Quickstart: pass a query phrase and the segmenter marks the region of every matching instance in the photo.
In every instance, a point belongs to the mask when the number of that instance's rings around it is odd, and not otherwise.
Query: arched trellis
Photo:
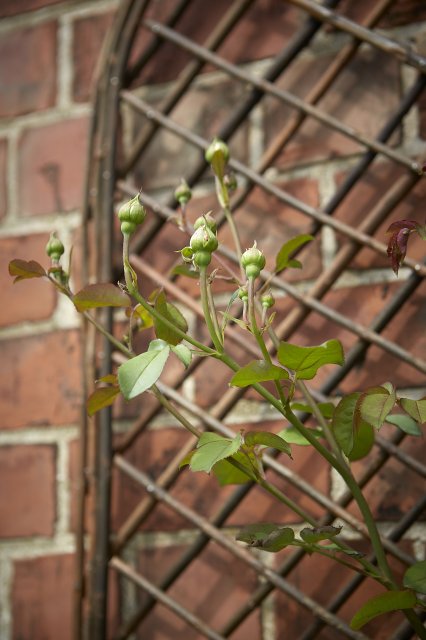
[[[279,116],[262,121],[257,130],[267,141],[252,163],[245,157],[230,160],[243,185],[231,203],[236,216],[243,218],[252,194],[259,193],[280,210],[297,212],[307,222],[295,224],[318,236],[327,228],[338,239],[337,247],[319,273],[311,273],[304,287],[281,275],[272,281],[278,292],[294,303],[276,329],[281,339],[289,339],[303,327],[312,332],[312,314],[351,336],[345,365],[322,382],[318,394],[333,395],[348,381],[373,348],[415,372],[425,373],[424,351],[400,345],[397,336],[386,330],[413,298],[418,302],[426,267],[413,258],[407,260],[407,275],[366,322],[357,320],[360,314],[333,306],[333,288],[338,279],[364,266],[360,254],[366,248],[375,256],[384,256],[383,236],[373,234],[407,203],[419,187],[421,172],[415,153],[422,145],[407,146],[404,139],[395,142],[395,131],[404,138],[403,124],[419,103],[425,84],[426,59],[374,28],[395,10],[396,1],[382,0],[359,23],[337,13],[344,2],[329,0],[321,6],[312,0],[287,0],[281,11],[297,11],[297,28],[267,65],[258,69],[227,59],[220,51],[252,11],[265,12],[276,10],[273,3],[245,0],[227,3],[201,46],[181,31],[182,20],[200,7],[195,0],[182,0],[167,4],[163,20],[156,19],[155,3],[145,0],[128,0],[120,5],[100,58],[94,103],[84,215],[85,278],[115,282],[122,275],[115,261],[114,208],[117,201],[135,193],[150,174],[145,161],[159,137],[165,132],[183,143],[184,150],[195,149],[184,175],[189,184],[204,195],[209,189],[203,152],[209,141],[205,133],[184,125],[175,113],[196,83],[206,79],[206,65],[245,88],[218,118],[213,133],[232,143],[241,130],[256,119],[268,99],[287,109],[284,125]],[[127,638],[139,628],[144,638],[143,621],[157,603],[161,603],[198,634],[193,637],[222,638],[231,636],[257,608],[263,607],[270,593],[282,593],[308,616],[297,637],[315,638],[326,628],[324,637],[366,637],[351,630],[338,613],[362,585],[362,577],[346,578],[333,595],[320,602],[291,581],[304,556],[297,551],[272,567],[239,547],[222,531],[252,489],[249,484],[237,488],[224,499],[217,511],[203,518],[191,505],[173,495],[178,460],[193,444],[188,441],[178,447],[155,479],[128,457],[161,409],[151,404],[115,442],[113,438],[111,410],[102,411],[95,426],[84,418],[82,425],[77,560],[78,571],[75,595],[75,636],[95,640],[107,637]],[[374,133],[355,130],[322,102],[365,47],[409,70],[409,81]],[[218,627],[179,602],[179,594],[170,596],[169,590],[206,548],[211,540],[261,578],[243,602],[239,601]],[[324,197],[320,205],[286,189],[286,181],[298,162],[280,164],[281,153],[290,146],[307,120],[355,145],[350,161],[342,166],[343,177]],[[133,536],[160,502],[186,520],[195,533],[177,561],[164,561],[166,569],[161,580],[151,580],[123,557]],[[190,309],[196,319],[199,308],[156,261],[151,265],[150,247],[161,248],[164,223],[176,218],[172,187],[152,186],[140,196],[153,215],[132,244],[132,262],[135,269]],[[208,406],[198,406],[181,391],[186,380],[196,379],[205,366],[201,358],[162,389],[167,397],[210,429],[229,434],[226,418],[244,394],[235,388]],[[341,518],[362,537],[365,533],[350,509],[350,498],[345,491],[335,496],[271,457],[266,462],[275,474],[319,507],[323,524]],[[333,60],[312,79],[308,92],[302,98],[287,89],[286,77],[305,56],[325,28],[344,38]],[[360,484],[367,487],[396,460],[405,473],[424,479],[426,468],[404,445],[404,435],[399,432],[377,439],[376,454],[360,473]],[[169,82],[161,99],[138,88],[140,74],[159,57],[165,42],[189,58],[174,81]],[[108,631],[107,596],[112,571],[125,578],[149,595],[122,619],[117,632]],[[111,476],[114,468],[141,487],[141,500],[113,532],[111,525]],[[413,561],[412,550],[397,544],[420,518],[426,504],[423,495],[399,519],[387,524],[385,535],[386,551],[404,565]],[[107,341],[96,355],[90,332],[86,333],[84,377],[86,394],[93,378],[109,373],[115,355]],[[338,213],[361,184],[378,179],[364,218],[348,219]],[[392,184],[384,189],[374,172],[382,166],[395,174]],[[316,158],[310,158],[298,177],[316,170]],[[392,638],[411,637],[411,631],[402,623]],[[333,148],[320,159],[324,167],[333,160]],[[113,315],[104,313],[101,320],[112,329]],[[85,553],[86,520],[90,535],[89,552]],[[252,353],[235,332],[235,343]],[[253,204],[250,219],[262,215]],[[138,117],[143,126],[131,124]],[[205,91],[215,91],[207,82]]]

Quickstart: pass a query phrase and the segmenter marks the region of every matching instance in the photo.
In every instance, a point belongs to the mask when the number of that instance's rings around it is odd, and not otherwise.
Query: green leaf
[[[301,446],[310,446],[311,444],[294,426],[290,426],[282,430],[278,434],[281,438],[290,444],[293,444]],[[307,429],[311,434],[316,437],[323,437],[322,429]]]
[[[274,553],[279,551],[291,544],[294,540],[294,532],[291,528],[287,527],[283,527],[276,530],[270,533],[260,544],[256,545],[262,550]]]
[[[249,525],[243,528],[238,534],[236,539],[244,542],[250,545],[269,552],[277,552],[289,545],[294,541],[294,531],[288,527],[280,527],[274,524],[264,523]]]
[[[425,560],[416,563],[408,568],[405,573],[403,579],[403,585],[407,588],[412,590],[418,593],[426,594],[426,561]]]
[[[135,307],[134,311],[141,323],[139,330],[143,330],[149,328],[153,326],[153,320],[152,316],[146,308],[139,304]]]
[[[400,398],[400,404],[404,411],[414,419],[417,423],[422,424],[426,422],[426,397],[418,400],[414,400],[407,398]]]
[[[180,469],[185,466],[189,465],[193,455],[194,455],[195,451],[196,450],[192,450],[184,456],[184,458],[180,461],[179,465],[179,469]]]
[[[30,261],[26,261],[18,259],[13,259],[9,264],[9,273],[11,276],[15,276],[14,283],[25,279],[36,278],[47,276],[45,269],[37,262],[32,260]]]
[[[72,299],[77,310],[80,312],[86,311],[88,309],[102,307],[129,307],[131,303],[129,296],[118,287],[110,283],[101,283],[97,284],[88,285],[74,295]]]
[[[348,455],[348,459],[352,462],[363,458],[369,454],[374,444],[375,438],[375,432],[373,427],[365,421],[360,421],[354,433],[354,441],[353,446]]]
[[[113,386],[108,387],[104,387],[96,389],[89,397],[87,400],[86,405],[87,412],[89,416],[93,416],[97,412],[102,409],[108,406],[112,405],[115,399],[120,393],[119,387]]]
[[[192,353],[189,348],[182,344],[177,344],[179,345],[171,346],[172,353],[173,352],[183,364],[186,369],[189,365],[192,358]]]
[[[235,484],[244,484],[252,480],[254,471],[247,466],[247,456],[241,452],[237,452],[228,459],[221,460],[213,466],[212,470],[220,485],[223,486]],[[230,459],[234,459],[235,460],[247,468],[247,473],[245,473],[239,468],[231,464]]]
[[[300,268],[302,266],[300,262],[296,260],[291,260],[290,256],[299,248],[305,244],[313,240],[313,236],[307,234],[298,235],[298,236],[283,244],[276,257],[275,272],[278,273],[287,267]]]
[[[386,422],[392,424],[396,426],[401,430],[409,435],[416,436],[421,436],[422,432],[417,423],[417,422],[407,415],[396,414],[386,416]]]
[[[160,350],[152,350],[132,358],[118,368],[118,378],[121,391],[127,400],[131,399],[142,393],[151,387],[159,378],[169,355],[169,348],[168,346]]]
[[[336,527],[329,525],[325,525],[327,526],[323,526],[312,528],[305,528],[301,530],[300,535],[301,539],[305,542],[309,544],[314,544],[320,541],[325,540],[329,540],[333,538],[338,535],[341,531],[342,527]]]
[[[284,342],[281,342],[278,349],[278,360],[284,366],[294,371],[299,379],[313,379],[320,367],[327,364],[337,364],[342,365],[344,362],[344,356],[341,343],[337,340],[333,339],[326,342],[318,346],[303,347]]]
[[[150,341],[147,351],[149,352],[154,351],[161,351],[169,346],[168,344],[165,340],[159,339],[155,339]]]
[[[384,423],[387,416],[394,407],[396,400],[396,396],[395,391],[391,385],[385,383],[386,385],[371,388],[361,394],[358,399],[354,414],[355,422],[359,420],[363,420],[378,430],[379,430]]]
[[[107,384],[117,385],[118,383],[117,379],[117,375],[113,374],[108,374],[96,380],[97,383],[102,382],[106,383]]]
[[[354,445],[354,414],[358,399],[361,395],[358,391],[342,398],[335,409],[332,421],[332,428],[337,442],[345,455],[349,455]]]
[[[250,447],[257,445],[263,445],[267,447],[273,448],[281,452],[285,453],[291,457],[291,449],[288,443],[282,438],[278,435],[273,433],[261,431],[252,431],[245,434],[244,439],[246,445]]]
[[[289,379],[288,373],[282,368],[275,365],[271,365],[262,360],[255,360],[240,369],[232,378],[230,382],[230,386],[245,387],[255,383],[273,380]]]
[[[321,413],[324,418],[328,419],[332,418],[334,412],[335,406],[332,402],[325,402],[323,403],[318,403],[317,407]],[[291,404],[292,411],[300,411],[306,413],[312,414],[313,410],[311,406],[307,404],[296,402]]]
[[[351,629],[358,630],[371,620],[380,615],[393,611],[409,609],[415,606],[416,602],[416,594],[412,591],[404,591],[388,591],[378,595],[368,600],[354,616],[350,623]]]
[[[254,524],[246,525],[239,531],[236,537],[236,540],[244,542],[250,545],[253,545],[261,541],[267,537],[272,532],[277,530],[278,526],[276,524],[268,523],[256,523]]]
[[[185,333],[187,332],[188,326],[187,321],[177,307],[171,303],[167,302],[164,292],[159,292],[155,301],[155,310],[159,313],[167,320],[177,327],[176,328]],[[175,332],[175,331],[160,320],[154,317],[155,332],[158,338],[165,340],[169,345],[176,345],[181,342],[182,337]]]
[[[190,467],[192,471],[204,471],[209,473],[214,465],[219,461],[229,457],[236,453],[239,449],[242,443],[242,438],[241,434],[237,434],[234,438],[226,438],[214,433],[207,432],[202,434],[197,444],[197,449],[193,455],[190,462]]]

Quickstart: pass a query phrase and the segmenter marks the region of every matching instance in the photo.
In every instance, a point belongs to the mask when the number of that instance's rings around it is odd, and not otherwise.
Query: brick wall
[[[43,282],[30,280],[13,286],[6,269],[12,258],[35,259],[45,264],[44,247],[51,231],[59,229],[65,245],[78,247],[90,105],[91,80],[104,35],[119,0],[6,0],[0,5],[0,286],[5,301],[0,312],[0,487],[0,640],[68,640],[71,636],[77,440],[81,399],[79,319],[70,306]],[[324,205],[353,164],[358,147],[333,135],[325,137],[309,123],[271,170],[272,178],[310,206]],[[376,53],[380,79],[363,73],[363,65],[372,64],[367,51],[354,66],[355,95],[347,77],[338,83],[325,106],[336,117],[345,119],[372,136],[393,108],[400,87],[411,83],[412,71]],[[229,599],[242,603],[258,580],[250,571],[242,572],[213,548],[172,588],[179,598],[215,625],[228,616]],[[364,324],[374,317],[392,291],[393,276],[384,261],[364,252],[351,264],[352,270],[326,298],[332,307],[349,314],[356,312]],[[195,537],[187,523],[160,507],[141,529],[128,553],[145,575],[154,578]],[[300,22],[300,14],[291,8],[284,17],[265,0],[221,53],[232,60],[243,63],[275,54]],[[241,93],[219,73],[198,80],[174,114],[177,121],[206,136],[214,134],[223,113],[238,102]],[[279,247],[277,236],[305,232],[307,219],[255,190],[246,205],[244,245],[255,237],[271,256]],[[167,134],[162,134],[139,165],[137,176],[154,195],[174,187],[178,179],[199,153],[176,145]],[[232,153],[245,162],[256,163],[288,113],[267,98],[231,143]],[[174,423],[163,417],[152,426],[143,442],[128,455],[137,464],[149,458],[148,470],[156,475],[186,439]],[[282,86],[304,96],[314,78],[329,65],[336,52],[336,42],[325,38],[286,75]],[[208,478],[193,479],[187,472],[177,482],[175,494],[205,515],[213,514],[229,491],[219,492]],[[352,221],[363,215],[374,193],[393,184],[394,175],[379,164],[339,211],[341,220]],[[167,91],[167,84],[182,67],[187,58],[170,55],[166,47],[156,64],[143,71],[144,93],[155,105]],[[274,607],[281,607],[282,594],[251,616],[234,637],[275,640],[290,629],[274,618]],[[334,259],[342,239],[327,229],[311,248],[305,270],[292,280],[302,287]],[[414,2],[400,2],[385,26],[403,34],[426,33],[425,17]],[[323,492],[338,496],[340,485],[305,450],[296,456],[294,470],[304,470],[305,478]],[[117,527],[140,498],[140,489],[116,472],[114,479],[113,526]],[[148,617],[143,633],[160,640],[192,637],[176,618],[163,610]],[[410,331],[401,335],[403,347],[425,353],[424,302],[420,296],[410,302]],[[411,113],[402,132],[406,153],[426,151],[426,106]],[[202,406],[209,406],[223,389],[223,380],[205,371],[186,386],[186,392]],[[398,472],[387,471],[371,491],[372,500],[382,504],[383,519],[390,522],[401,514],[391,490]],[[373,355],[365,372],[357,371],[345,384],[348,389],[386,380],[391,360]],[[273,517],[273,504],[257,495],[254,502],[242,504],[228,525]],[[165,268],[164,250],[182,247],[175,230],[163,229],[144,256]],[[275,415],[268,416],[249,399],[228,421],[233,426],[261,419],[274,428]],[[328,339],[330,327],[325,321],[311,318],[297,336],[302,342]],[[198,189],[190,206],[191,219],[210,206],[209,185]],[[201,42],[205,38],[204,21],[195,12],[182,24],[187,33]],[[424,534],[417,527],[407,537],[406,546],[420,558],[424,556]],[[425,187],[419,186],[401,217],[422,216],[420,205]],[[403,364],[396,373],[401,387],[418,386],[418,378]],[[124,613],[131,613],[138,600],[135,591],[129,587],[122,598]],[[321,580],[327,570],[317,566],[318,581],[305,587],[320,599],[324,590]],[[117,426],[120,435],[140,404],[122,410]],[[127,139],[138,129],[138,121],[123,113]],[[370,2],[346,3],[350,16],[355,6],[358,20]],[[227,2],[214,2],[211,21],[221,14]],[[412,256],[421,259],[425,249],[419,243],[411,248]],[[271,211],[280,234],[268,234]],[[218,568],[228,579],[215,589]],[[391,326],[392,337],[401,334],[401,320]],[[342,330],[341,338],[347,348],[354,339]],[[262,24],[271,31],[267,39],[260,38]],[[293,497],[309,504],[308,499],[295,493]],[[206,101],[207,87],[216,89]],[[166,2],[156,3],[159,14]],[[295,578],[306,583],[306,573]],[[375,301],[366,310],[365,299]],[[278,302],[285,312],[286,299]],[[413,482],[413,493],[421,492]],[[196,291],[190,282],[186,289]]]

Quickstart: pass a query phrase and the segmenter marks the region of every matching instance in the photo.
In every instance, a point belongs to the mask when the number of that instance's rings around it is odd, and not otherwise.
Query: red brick
[[[6,538],[41,535],[50,537],[54,531],[55,511],[55,448],[51,446],[31,445],[20,446],[5,446],[0,448],[0,481],[5,490],[1,493],[0,502],[0,536]],[[11,500],[11,491],[13,496]]]
[[[0,219],[6,215],[8,202],[7,201],[7,155],[8,145],[6,139],[2,139],[0,142]]]
[[[62,0],[4,0],[0,7],[0,17],[6,17],[40,9],[44,7],[59,3]]]
[[[86,163],[87,131],[87,119],[80,118],[32,129],[28,129],[23,133],[19,146],[19,209],[22,216],[71,211],[81,206]]]
[[[69,640],[73,637],[72,630],[72,594],[74,577],[74,557],[68,554],[15,561],[14,566],[14,576],[12,590],[12,615],[13,625],[12,636],[13,640],[53,640],[58,638]]]
[[[78,421],[80,414],[81,401],[80,388],[80,349],[78,331],[58,331],[49,334],[13,339],[3,343],[0,367],[1,393],[0,397],[2,418],[0,426],[4,429],[12,429],[17,427],[57,424],[62,425]]]
[[[3,35],[0,44],[0,58],[8,62],[0,67],[0,117],[14,116],[34,111],[39,111],[54,105],[56,92],[56,34],[57,26],[56,22],[50,22],[37,26],[13,31]]]
[[[398,103],[399,90],[398,69],[397,62],[381,52],[368,50],[357,56],[340,75],[319,104],[321,110],[367,136],[374,137]],[[326,158],[343,156],[362,151],[362,147],[347,137],[308,117],[273,164],[281,168]],[[277,85],[304,99],[334,59],[329,56],[321,56],[313,59],[297,59],[282,78]],[[265,123],[267,145],[272,144],[281,128],[286,126],[290,116],[295,111],[271,96],[265,99],[266,112]],[[373,71],[378,68],[382,70],[379,78]]]
[[[79,19],[74,22],[73,57],[74,68],[73,85],[73,93],[75,101],[80,102],[84,102],[89,100],[93,86],[95,69],[105,37],[114,17],[114,13],[110,12],[104,14],[96,15]]]
[[[49,318],[54,310],[57,299],[56,289],[44,279],[36,279],[24,280],[13,284],[13,279],[8,272],[8,264],[12,259],[37,260],[43,267],[48,267],[48,259],[45,252],[45,247],[49,237],[45,234],[4,238],[0,240],[0,286],[8,305],[3,305],[0,315],[0,327],[27,321],[37,321]]]
[[[215,545],[208,545],[181,575],[167,593],[178,602],[199,617],[213,628],[219,630],[228,620],[245,602],[251,592],[255,589],[257,581],[253,572],[243,563],[235,558],[228,552]],[[200,636],[199,632],[194,631],[190,626],[164,607],[158,605],[139,627],[139,638],[152,638],[156,640],[167,640],[171,638],[178,640],[197,640]],[[142,550],[139,557],[139,569],[144,576],[158,584],[167,567],[172,566],[185,551],[183,547]],[[259,611],[255,611],[232,636],[235,640],[256,639],[261,637]]]

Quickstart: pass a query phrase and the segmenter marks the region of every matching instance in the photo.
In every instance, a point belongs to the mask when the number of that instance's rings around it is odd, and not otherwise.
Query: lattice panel
[[[398,280],[392,273],[386,254],[386,228],[397,218],[424,220],[424,181],[421,168],[426,149],[426,117],[424,98],[426,60],[421,54],[422,35],[426,36],[424,3],[383,0],[374,3],[331,0],[322,4],[309,0],[216,2],[136,1],[121,4],[101,58],[91,149],[86,206],[87,247],[92,246],[92,269],[100,280],[120,279],[120,237],[113,223],[113,207],[138,191],[151,214],[131,245],[131,261],[145,295],[159,286],[184,311],[194,336],[207,342],[197,280],[173,275],[179,249],[188,244],[188,235],[177,227],[179,213],[172,193],[183,176],[195,194],[188,206],[189,222],[211,209],[219,223],[220,259],[237,270],[230,231],[214,197],[214,179],[204,160],[204,152],[214,134],[227,141],[239,186],[230,203],[245,248],[256,242],[268,256],[265,278],[282,243],[298,233],[312,233],[316,239],[298,255],[304,266],[272,278],[277,314],[274,327],[280,339],[307,345],[338,337],[347,351],[344,367],[326,369],[310,386],[318,398],[331,398],[391,379],[400,390],[424,390],[425,357],[424,244],[414,238]],[[235,542],[235,532],[241,524],[268,520],[301,528],[303,521],[252,484],[219,488],[215,479],[177,468],[180,460],[194,445],[194,440],[151,396],[146,394],[101,416],[98,427],[88,427],[87,449],[97,447],[94,539],[86,614],[89,638],[106,638],[277,640],[281,638],[410,638],[412,632],[399,614],[378,619],[362,633],[349,629],[349,618],[376,587],[346,569],[293,549],[274,554],[259,553]],[[421,442],[389,426],[382,429],[370,456],[353,466],[379,521],[387,553],[398,575],[424,552],[425,465]],[[179,364],[168,366],[158,388],[196,425],[228,436],[242,429],[281,429],[279,416],[253,392],[228,387],[229,371],[218,362],[196,358],[185,372]],[[342,522],[344,535],[362,552],[371,553],[367,532],[344,486],[310,448],[294,447],[294,460],[266,455],[267,477],[320,524]],[[246,363],[259,352],[235,324],[229,331],[226,345],[237,362]],[[96,361],[97,374],[108,372],[122,360],[106,346]],[[224,310],[235,286],[219,278],[214,288],[217,306]],[[144,350],[152,334],[135,335],[136,349]],[[123,328],[124,316],[106,319]],[[106,616],[107,586],[111,597]]]

